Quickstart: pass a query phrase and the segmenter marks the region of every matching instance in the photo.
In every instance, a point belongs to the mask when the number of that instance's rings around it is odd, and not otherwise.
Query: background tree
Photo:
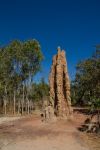
[[[81,62],[77,64],[76,70],[77,68],[75,80],[73,81],[72,86],[72,98],[74,103],[82,105],[89,105],[90,103],[94,103],[94,100],[100,108],[100,48],[99,44],[96,48],[96,51],[92,57]]]
[[[25,97],[25,85],[31,86],[32,84],[34,75],[40,70],[41,62],[43,58],[40,45],[39,45],[38,41],[34,40],[29,40],[24,42],[18,41],[17,40],[10,43],[10,44],[0,49],[0,96],[1,106],[5,106],[5,112],[6,114],[6,105],[8,101],[8,105],[7,106],[9,106],[9,104],[13,105],[13,113],[15,114],[17,104],[18,104],[18,97],[21,97],[19,98],[22,111],[23,112],[24,103]],[[16,95],[17,97],[17,103],[16,101]]]
[[[36,84],[35,82],[32,86],[32,91],[33,91],[31,96],[33,99],[33,100],[36,104],[37,106],[38,104],[39,108],[42,108],[43,102],[44,101],[49,99],[49,85],[45,82],[44,78],[41,78],[41,81],[38,83]]]

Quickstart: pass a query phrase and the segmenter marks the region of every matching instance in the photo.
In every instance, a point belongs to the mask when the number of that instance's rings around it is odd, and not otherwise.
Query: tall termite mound
[[[72,116],[71,97],[70,99],[70,84],[68,72],[67,67],[67,63],[65,53],[65,51],[60,49],[60,47],[58,47],[58,51],[57,56],[56,54],[53,58],[51,69],[51,70],[49,78],[50,94],[50,104],[53,108],[55,113],[58,117],[64,117],[68,118],[68,117]]]

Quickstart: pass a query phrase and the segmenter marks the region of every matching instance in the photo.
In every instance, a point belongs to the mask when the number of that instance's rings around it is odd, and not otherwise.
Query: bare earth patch
[[[21,118],[19,117],[0,117],[0,124],[5,123],[11,121],[17,120]]]
[[[32,116],[9,122],[0,125],[0,150],[89,150],[83,139],[84,139],[82,135],[77,129],[77,128],[79,125],[81,120],[81,116],[79,114],[77,118],[78,119],[73,119],[73,121],[63,120],[58,121],[54,123],[44,123],[42,122],[40,117],[36,115],[34,115]]]

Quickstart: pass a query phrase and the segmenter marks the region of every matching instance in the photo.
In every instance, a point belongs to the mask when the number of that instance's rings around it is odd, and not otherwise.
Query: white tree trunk
[[[6,116],[7,112],[7,108],[6,110],[7,106],[6,108],[7,104],[6,99],[4,99],[4,113]]]
[[[5,90],[4,103],[4,113],[6,116],[7,112],[7,89],[5,84]]]
[[[24,83],[23,86],[23,93],[22,104],[22,113],[23,115],[24,105]]]

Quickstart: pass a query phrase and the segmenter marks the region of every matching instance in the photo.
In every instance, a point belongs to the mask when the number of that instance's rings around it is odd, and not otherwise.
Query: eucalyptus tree
[[[33,80],[33,76],[40,70],[41,62],[43,58],[40,45],[37,40],[30,40],[23,42],[16,40],[17,41],[12,41],[11,43],[4,47],[0,49],[0,92],[5,93],[6,97],[8,96],[8,98],[13,98],[13,111],[15,115],[16,107],[16,96],[20,95],[21,99],[22,111],[23,114],[23,107],[24,103],[25,93],[24,88],[25,90],[25,84],[27,83],[31,86]],[[22,93],[20,92],[21,90],[22,87]]]
[[[6,49],[5,48],[1,48],[0,51],[0,92],[2,103],[4,107],[4,111],[6,115],[6,109],[8,97],[7,98],[8,94],[8,89],[10,76],[12,68],[10,59],[10,55]]]

